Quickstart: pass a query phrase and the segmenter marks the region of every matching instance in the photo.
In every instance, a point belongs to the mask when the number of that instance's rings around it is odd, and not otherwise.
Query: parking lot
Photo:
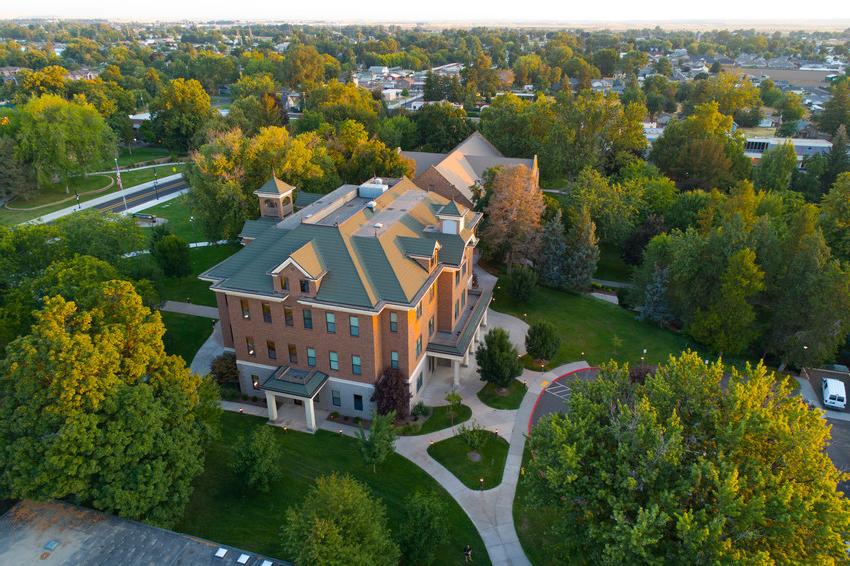
[[[832,442],[828,450],[829,455],[836,467],[843,471],[850,471],[850,422],[833,419],[826,419],[832,427]],[[838,486],[845,494],[850,495],[850,481],[846,481]]]

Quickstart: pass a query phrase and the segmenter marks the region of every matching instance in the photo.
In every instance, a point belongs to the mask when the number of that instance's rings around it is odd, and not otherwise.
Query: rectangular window
[[[339,370],[339,364],[338,353],[331,351],[329,354],[329,365],[331,370]]]
[[[262,311],[263,319],[265,323],[272,323],[272,318],[270,306],[268,303],[262,303]]]
[[[249,356],[256,356],[254,341],[253,337],[246,337],[246,346],[247,352]]]
[[[359,355],[352,355],[351,359],[352,363],[352,371],[353,375],[361,375],[362,372],[361,359]]]
[[[465,261],[462,266],[462,270],[461,272],[464,278],[467,272],[467,264]]]
[[[316,350],[311,347],[307,347],[307,363],[309,367],[316,367]]]
[[[353,316],[349,317],[350,334],[353,338],[359,336],[359,321],[358,317]]]
[[[416,354],[417,360],[420,355],[422,350],[422,337],[421,335],[417,338],[416,347]]]
[[[459,299],[455,301],[454,315],[456,319],[459,315],[460,300]]]
[[[429,336],[429,337],[433,335],[435,327],[434,321],[434,317],[432,316],[429,320],[428,326]]]
[[[416,389],[417,393],[421,388],[423,383],[423,376],[424,372],[420,372],[418,376],[417,375],[416,385]]]
[[[333,406],[340,407],[341,405],[341,396],[339,391],[337,390],[332,390],[332,402]]]
[[[391,368],[396,369],[398,369],[399,365],[399,356],[397,351],[392,351],[391,354]]]
[[[284,311],[285,325],[289,327],[294,326],[293,309],[285,306]]]
[[[241,312],[243,319],[250,319],[250,312],[249,303],[247,299],[240,299]]]
[[[288,278],[281,276],[281,280],[282,288],[284,291],[288,291],[289,287]]]
[[[336,329],[335,314],[333,313],[326,313],[326,317],[327,333],[336,333]]]
[[[398,314],[395,312],[391,312],[390,315],[390,331],[394,333],[398,331]]]
[[[297,346],[293,344],[289,344],[288,347],[288,354],[290,363],[297,363],[298,361],[297,350]]]
[[[422,313],[422,306],[421,301],[416,307],[416,318],[418,321],[421,317]]]
[[[305,329],[312,329],[313,327],[312,311],[309,309],[303,309],[303,323]]]
[[[430,291],[430,299],[432,303],[434,301],[436,296],[437,282],[435,281],[432,285]]]
[[[254,390],[258,390],[259,388],[259,376],[255,375],[251,376],[252,381],[252,385]]]
[[[360,411],[364,410],[363,409],[363,397],[360,395],[355,394],[353,397],[354,401],[354,406],[355,410]]]
[[[267,341],[266,345],[267,347],[268,354],[268,358],[273,360],[277,359],[276,350],[276,346],[274,342],[272,341]]]
[[[309,293],[309,283],[307,280],[301,279],[299,282],[300,288],[300,292],[303,293]]]
[[[455,285],[458,285],[460,281],[460,272],[458,271],[456,272],[455,273]]]

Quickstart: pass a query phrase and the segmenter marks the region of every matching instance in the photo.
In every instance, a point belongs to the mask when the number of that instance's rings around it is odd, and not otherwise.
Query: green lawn
[[[156,283],[162,301],[171,300],[184,302],[188,300],[194,304],[216,306],[216,300],[213,292],[209,290],[210,283],[197,279],[197,275],[232,255],[242,247],[237,244],[223,244],[198,248],[194,248],[189,251],[191,259],[191,275],[181,278],[166,278]],[[140,258],[142,262],[151,258]]]
[[[192,222],[192,211],[188,204],[188,201],[184,195],[155,206],[148,209],[144,210],[144,214],[152,214],[158,217],[167,219],[171,232],[190,243],[204,241],[206,240],[197,222]]]
[[[497,285],[493,309],[520,317],[530,323],[540,320],[548,321],[556,327],[561,338],[561,346],[553,359],[549,361],[549,368],[568,362],[584,359],[594,366],[613,358],[638,364],[645,348],[647,363],[657,363],[666,359],[670,353],[678,353],[688,348],[696,349],[696,345],[686,337],[658,327],[652,324],[638,321],[634,313],[617,306],[587,296],[538,287],[529,303],[522,305],[516,304],[501,285]]]
[[[471,410],[467,405],[462,405],[453,420],[448,404],[443,406],[429,407],[430,413],[428,417],[424,420],[420,417],[419,421],[411,423],[399,428],[398,433],[405,436],[422,435],[427,434],[456,425],[468,420],[471,416]]]
[[[506,441],[494,433],[490,433],[490,438],[479,451],[481,459],[477,462],[473,462],[468,455],[470,450],[461,436],[455,436],[431,445],[428,449],[428,453],[437,461],[456,476],[463,484],[472,489],[481,489],[481,478],[485,479],[483,485],[484,490],[496,487],[501,482],[509,446]]]
[[[118,158],[118,163],[120,167],[127,167],[135,164],[163,158],[171,156],[174,157],[170,151],[164,147],[154,146],[145,146],[147,147],[134,148],[130,152],[126,147],[122,147],[121,151]],[[106,169],[114,166],[114,162],[110,162],[103,168]]]
[[[633,268],[624,262],[620,254],[620,250],[613,246],[604,244],[600,246],[600,255],[594,277],[599,279],[622,282],[630,282]]]
[[[208,318],[169,312],[160,311],[167,332],[162,340],[167,353],[180,356],[190,365],[196,353],[212,332],[214,320]]]
[[[518,409],[527,390],[527,386],[517,380],[513,380],[509,387],[504,392],[500,392],[499,388],[488,382],[477,394],[479,399],[485,404],[496,409],[511,410]]]
[[[291,558],[282,552],[279,533],[286,508],[299,505],[316,478],[334,472],[347,473],[368,486],[374,495],[381,499],[387,508],[390,527],[397,528],[403,518],[405,501],[415,490],[435,491],[448,508],[448,535],[438,548],[436,565],[463,565],[462,549],[466,543],[473,547],[474,564],[489,564],[486,551],[476,530],[466,515],[449,494],[421,469],[400,455],[392,453],[376,473],[362,460],[356,439],[321,430],[314,435],[274,429],[283,453],[279,464],[284,476],[272,485],[269,493],[262,494],[241,488],[243,482],[232,473],[230,466],[235,448],[245,443],[253,430],[265,424],[265,419],[231,413],[223,415],[222,437],[207,450],[206,471],[196,480],[194,493],[183,518],[176,527],[178,531],[284,559]]]
[[[38,194],[28,200],[17,200],[10,204],[14,207],[30,209],[18,211],[0,207],[0,225],[12,225],[28,221],[48,213],[76,205],[76,199],[64,200],[74,196],[74,188],[80,195],[80,203],[111,194],[120,195],[116,182],[108,191],[94,192],[107,186],[115,178],[115,174],[76,177],[69,183],[70,194],[66,193],[64,184],[53,184],[40,190]],[[122,173],[122,186],[126,189],[154,179],[154,168]],[[174,174],[174,168],[178,173],[185,165],[180,164],[156,167],[160,178]],[[45,205],[41,208],[33,209],[34,207]]]
[[[556,519],[555,508],[535,506],[531,501],[528,475],[521,473],[517,486],[513,507],[513,516],[516,529],[519,539],[530,562],[536,566],[556,566],[564,563],[564,557],[555,555],[550,548],[548,529]],[[523,456],[522,471],[527,470],[530,452],[527,445]]]

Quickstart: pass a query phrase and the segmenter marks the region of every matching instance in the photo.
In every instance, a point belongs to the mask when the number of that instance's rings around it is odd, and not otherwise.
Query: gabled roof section
[[[273,176],[254,192],[255,195],[262,196],[279,196],[288,194],[295,190],[295,187],[290,185],[279,179],[274,174]]]
[[[242,229],[239,234],[239,237],[244,238],[254,239],[256,238],[268,229],[274,226],[278,220],[276,218],[264,217],[259,217],[261,218],[251,220],[251,219],[245,221]]]
[[[457,151],[463,154],[468,155],[488,156],[497,157],[504,157],[502,153],[478,131],[476,130],[467,138],[455,147],[450,153]]]
[[[449,203],[440,208],[438,212],[438,216],[448,216],[461,218],[465,215],[465,211],[460,209],[464,207],[459,207],[457,203],[453,199]]]
[[[294,262],[313,279],[320,279],[326,271],[324,264],[319,254],[319,252],[314,240],[311,240],[293,252],[289,257]]]

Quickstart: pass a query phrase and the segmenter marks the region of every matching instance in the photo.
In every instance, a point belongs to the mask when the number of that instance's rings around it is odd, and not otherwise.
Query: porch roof
[[[289,366],[280,366],[260,385],[260,389],[307,399],[314,397],[328,379],[328,375],[318,370],[304,370],[293,368]]]

